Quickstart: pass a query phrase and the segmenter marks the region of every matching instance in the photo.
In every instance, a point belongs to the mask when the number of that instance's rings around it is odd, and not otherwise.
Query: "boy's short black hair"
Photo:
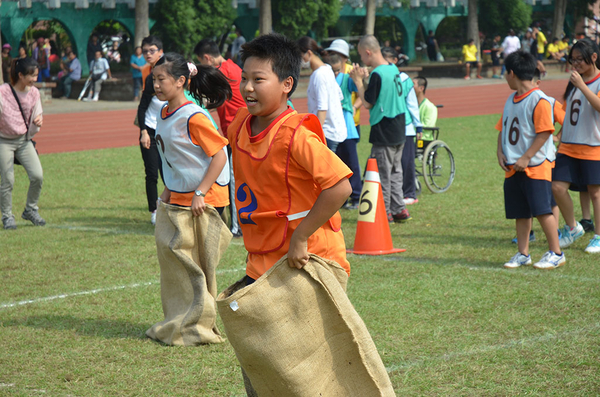
[[[515,74],[518,79],[522,81],[531,81],[534,77],[535,71],[537,67],[537,61],[535,57],[529,52],[519,50],[514,52],[507,56],[504,63],[506,68],[507,73],[511,71]]]
[[[267,60],[271,61],[273,71],[278,77],[280,82],[291,76],[293,80],[293,85],[291,90],[288,94],[289,98],[297,87],[300,73],[300,68],[302,55],[296,42],[291,40],[280,34],[273,33],[260,36],[242,45],[242,53],[241,58],[243,64],[249,57],[255,57],[263,60]]]
[[[534,74],[534,79],[537,80],[541,80],[541,74],[540,70],[536,67]]]
[[[221,55],[219,48],[216,42],[210,39],[203,39],[194,47],[194,54],[199,57],[201,57],[206,54],[211,55],[209,56],[217,57]]]
[[[156,36],[151,35],[144,38],[141,43],[142,47],[145,45],[152,46],[156,46],[158,50],[162,50],[163,48],[163,44],[161,40]]]
[[[425,76],[418,76],[414,79],[416,80],[419,87],[423,87],[423,94],[425,94],[427,88],[428,82]]]

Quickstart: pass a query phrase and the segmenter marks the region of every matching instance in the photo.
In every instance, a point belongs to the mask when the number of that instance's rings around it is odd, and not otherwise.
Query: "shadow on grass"
[[[462,258],[453,258],[449,257],[439,258],[433,258],[421,256],[412,256],[409,254],[403,253],[405,254],[390,256],[386,255],[379,258],[389,262],[397,262],[400,264],[426,264],[448,266],[466,266],[490,268],[498,268],[498,261],[470,260],[466,260]],[[358,257],[367,258],[367,256],[362,256],[358,255]]]
[[[2,321],[2,326],[7,327],[27,327],[46,330],[73,331],[80,335],[107,338],[146,339],[145,332],[152,324],[134,324],[130,322],[122,320],[78,318],[66,315],[47,315],[45,316],[29,316],[24,318]]]

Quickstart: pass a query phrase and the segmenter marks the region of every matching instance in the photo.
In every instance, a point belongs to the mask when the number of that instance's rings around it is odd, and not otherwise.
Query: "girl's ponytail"
[[[231,87],[228,79],[217,69],[211,66],[197,65],[196,66],[198,73],[190,77],[189,91],[192,96],[200,102],[206,99],[206,108],[211,109],[219,107],[227,100],[231,99],[232,95]]]

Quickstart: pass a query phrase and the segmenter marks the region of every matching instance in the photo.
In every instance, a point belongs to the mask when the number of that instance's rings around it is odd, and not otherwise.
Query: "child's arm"
[[[553,131],[543,132],[537,133],[533,143],[530,147],[516,162],[513,167],[515,171],[520,172],[524,171],[528,166],[529,162],[534,155],[538,152],[547,141]]]
[[[165,185],[164,189],[159,198],[159,200],[165,203],[170,203],[171,192]]]
[[[333,216],[341,207],[353,191],[347,177],[331,187],[324,190],[320,193],[311,210],[298,226],[291,237],[288,255],[288,262],[290,266],[300,269],[308,262],[309,258],[307,247],[307,240],[313,233]]]
[[[325,123],[327,112],[327,110],[318,110],[317,113],[317,117],[319,120],[321,124],[322,127]]]
[[[600,113],[600,97],[593,93],[585,83],[579,73],[573,70],[570,77],[570,81],[576,88],[580,89],[593,108]]]
[[[511,170],[506,166],[507,159],[503,152],[502,147],[502,131],[500,131],[498,135],[497,154],[498,161],[500,166],[503,170],[507,172]]]
[[[227,156],[223,150],[219,150],[212,158],[212,160],[200,184],[196,190],[199,190],[205,194],[213,185],[219,176],[225,165],[226,164]],[[206,205],[202,196],[194,195],[192,201],[191,209],[194,216],[200,216],[204,211]]]

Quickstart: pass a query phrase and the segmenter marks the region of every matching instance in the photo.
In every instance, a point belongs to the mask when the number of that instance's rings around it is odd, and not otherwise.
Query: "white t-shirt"
[[[101,73],[101,78],[102,80],[106,80],[108,76],[106,72],[110,69],[108,61],[104,58],[99,58],[101,59],[94,59],[92,62],[92,73],[95,75],[100,75]]]
[[[504,40],[502,44],[504,56],[505,57],[521,48],[521,43],[518,37],[514,36],[507,36]]]
[[[328,139],[337,142],[343,142],[347,137],[347,131],[341,103],[343,99],[343,94],[339,86],[336,81],[335,76],[330,65],[323,65],[311,74],[307,92],[307,103],[309,113],[316,115],[318,111],[327,111],[325,122],[323,126],[324,135]]]

